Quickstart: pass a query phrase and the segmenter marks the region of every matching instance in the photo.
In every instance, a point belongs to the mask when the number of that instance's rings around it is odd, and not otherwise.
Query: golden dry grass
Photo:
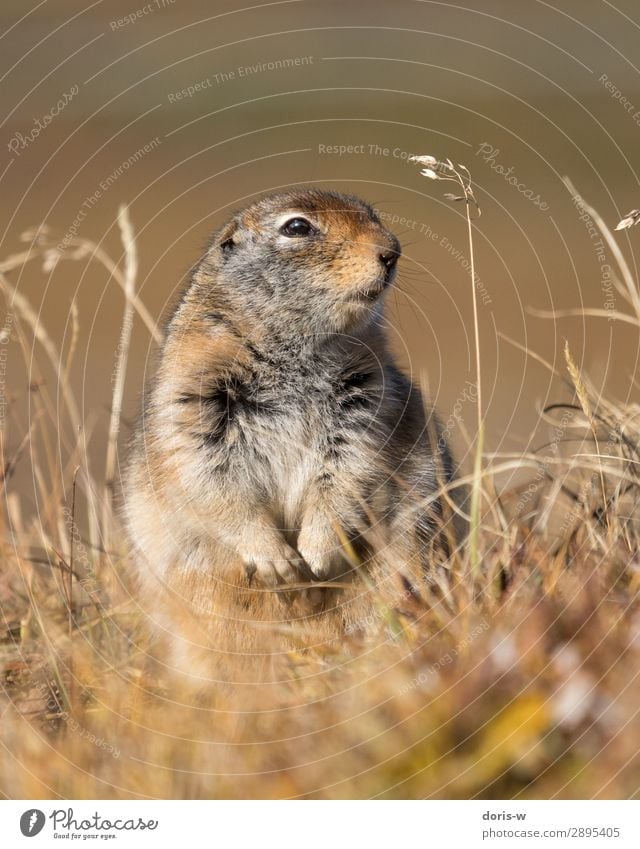
[[[29,357],[34,336],[44,364],[32,366],[31,413],[26,428],[5,398],[2,434],[4,507],[1,532],[0,599],[0,655],[1,693],[0,793],[9,798],[469,798],[634,797],[640,788],[638,685],[640,667],[639,550],[637,514],[639,409],[598,399],[568,352],[568,377],[578,403],[548,413],[556,447],[541,455],[500,458],[482,470],[482,511],[473,564],[467,546],[439,564],[429,581],[398,575],[380,587],[366,587],[368,614],[348,635],[327,633],[326,621],[291,627],[282,650],[282,628],[261,627],[263,651],[273,653],[269,682],[228,685],[214,683],[193,694],[167,669],[150,641],[128,569],[127,551],[113,511],[111,485],[122,385],[118,376],[104,476],[90,476],[85,460],[87,436],[67,374],[73,351],[60,351],[27,301],[14,290],[8,277],[34,255],[54,262],[47,233],[38,233],[28,253],[0,263],[0,280],[12,316],[6,328]],[[133,292],[131,246],[125,275],[87,242],[74,245],[111,268],[128,295],[118,363],[124,368],[132,308],[156,331]],[[39,498],[36,510],[30,510],[12,483],[17,462],[29,466]],[[528,467],[535,484],[495,494],[497,476]],[[62,412],[42,374],[58,375]],[[569,455],[562,448],[568,431],[582,439]],[[124,240],[132,240],[124,214],[121,221]]]

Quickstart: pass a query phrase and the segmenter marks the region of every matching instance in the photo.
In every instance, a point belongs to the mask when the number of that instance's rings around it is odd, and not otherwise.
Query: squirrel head
[[[355,197],[313,188],[270,195],[244,209],[214,235],[211,245],[196,274],[196,280],[249,320],[272,325],[275,321],[283,331],[309,333],[345,332],[359,324],[370,322],[380,310],[384,293],[393,280],[401,248],[397,238],[385,228],[371,206]]]

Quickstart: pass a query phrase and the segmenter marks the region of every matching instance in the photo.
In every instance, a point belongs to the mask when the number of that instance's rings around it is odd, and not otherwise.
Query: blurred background
[[[116,211],[127,202],[139,240],[139,292],[154,319],[166,313],[212,230],[251,199],[275,189],[307,183],[361,195],[373,204],[404,243],[398,286],[388,303],[393,344],[406,368],[428,383],[445,422],[458,410],[450,433],[464,455],[463,426],[473,433],[475,411],[466,386],[474,379],[472,306],[464,209],[442,197],[449,185],[424,179],[405,159],[414,152],[449,158],[469,167],[483,215],[474,224],[488,451],[525,449],[545,404],[571,399],[570,390],[525,348],[565,373],[563,345],[568,338],[574,358],[611,399],[634,400],[639,337],[633,326],[604,318],[541,318],[537,310],[626,309],[610,278],[613,259],[581,218],[561,178],[566,175],[611,227],[640,202],[636,162],[640,132],[640,79],[637,65],[640,11],[632,0],[517,3],[497,0],[465,5],[433,1],[287,0],[247,6],[221,0],[209,5],[187,0],[102,0],[91,4],[53,0],[33,4],[4,0],[0,9],[0,188],[3,208],[0,259],[30,248],[20,235],[44,222],[58,244],[72,236],[93,241],[122,263]],[[69,250],[54,268],[33,260],[6,277],[30,302],[60,349],[67,352],[73,338],[72,303],[78,307],[79,324],[70,378],[80,402],[82,419],[93,427],[91,463],[102,467],[124,297],[114,278],[88,256],[68,262]],[[153,363],[155,345],[145,325],[136,317],[127,376],[122,444],[137,413],[141,386]],[[6,381],[26,429],[29,419],[28,383],[34,380],[14,337],[6,348]],[[615,235],[635,273],[640,229]],[[55,399],[57,376],[44,374]]]

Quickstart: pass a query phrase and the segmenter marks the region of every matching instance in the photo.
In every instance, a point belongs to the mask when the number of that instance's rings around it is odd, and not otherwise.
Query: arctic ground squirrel
[[[369,204],[355,197],[309,188],[268,195],[237,213],[213,237],[169,319],[156,374],[145,393],[144,409],[134,436],[124,480],[124,518],[133,547],[142,603],[173,651],[171,664],[190,666],[196,653],[250,654],[260,650],[261,632],[246,626],[315,614],[332,598],[333,624],[340,620],[340,597],[326,589],[331,582],[342,585],[375,561],[372,539],[385,540],[386,562],[400,571],[418,563],[427,571],[433,538],[443,530],[443,500],[436,494],[455,475],[451,457],[433,411],[410,380],[396,367],[384,333],[384,296],[393,283],[402,247]]]

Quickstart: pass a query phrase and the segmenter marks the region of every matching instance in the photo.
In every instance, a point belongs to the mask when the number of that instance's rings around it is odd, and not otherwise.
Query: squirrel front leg
[[[346,500],[342,503],[337,503],[322,492],[309,498],[302,517],[297,546],[299,552],[317,580],[331,580],[350,570],[350,563],[344,548],[344,539],[351,539],[364,529],[362,505],[354,500]]]
[[[268,512],[261,505],[235,500],[225,504],[225,521],[221,522],[213,531],[215,537],[242,560],[249,575],[257,574],[258,578],[266,585],[271,586],[313,580],[313,575],[300,555],[285,539],[282,532]]]

